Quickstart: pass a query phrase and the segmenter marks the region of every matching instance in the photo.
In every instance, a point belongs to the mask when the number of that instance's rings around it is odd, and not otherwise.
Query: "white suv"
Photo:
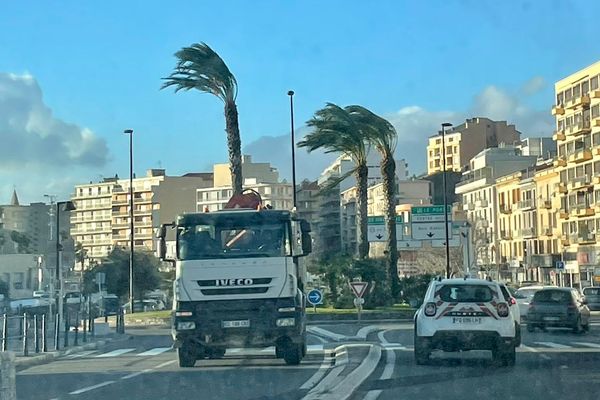
[[[515,349],[518,345],[517,327],[511,313],[511,307],[504,298],[499,283],[490,280],[474,279],[443,279],[439,278],[430,282],[423,304],[415,314],[414,341],[414,353],[416,363],[421,365],[427,363],[433,350],[453,351],[476,350],[491,350],[494,361],[505,366],[515,365]]]

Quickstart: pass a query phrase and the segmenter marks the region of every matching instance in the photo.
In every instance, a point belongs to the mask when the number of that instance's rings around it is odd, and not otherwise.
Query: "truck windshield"
[[[181,227],[178,231],[178,258],[182,260],[189,260],[219,258],[260,257],[282,257],[290,254],[290,245],[285,222],[278,223],[233,225],[192,225]]]

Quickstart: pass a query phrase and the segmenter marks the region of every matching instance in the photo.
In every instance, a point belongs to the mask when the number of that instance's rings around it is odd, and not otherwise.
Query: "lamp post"
[[[447,198],[447,181],[446,154],[445,129],[452,126],[452,124],[446,122],[441,124],[442,142],[443,171],[443,195],[444,213],[445,235],[446,264],[446,277],[450,278],[451,273],[450,268],[450,261],[449,234],[448,221]]]
[[[133,279],[133,275],[134,261],[133,257],[134,253],[134,219],[133,180],[133,143],[132,139],[134,130],[130,129],[125,129],[124,133],[129,135],[129,168],[130,166],[129,175],[129,207],[130,229],[130,246],[129,269],[129,298],[131,313],[134,313],[134,302]]]
[[[57,289],[58,291],[58,299],[57,303],[59,318],[62,318],[63,312],[63,294],[62,275],[60,259],[61,254],[63,247],[61,243],[60,226],[60,217],[61,205],[62,207],[62,211],[72,211],[76,209],[75,204],[71,201],[57,201],[56,204],[56,253],[55,276],[55,281],[58,287]]]
[[[293,99],[294,91],[291,90],[287,92],[290,99],[290,110],[291,132],[291,144],[292,166],[292,177],[293,193],[292,191],[293,197],[293,207],[295,210],[297,206],[296,197],[296,183],[295,160],[295,144],[294,121],[294,114]]]

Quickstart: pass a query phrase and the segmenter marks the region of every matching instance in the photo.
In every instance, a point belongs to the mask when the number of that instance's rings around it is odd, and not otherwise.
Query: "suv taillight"
[[[511,297],[510,300],[510,304],[512,305],[516,305],[516,301],[514,297]]]
[[[426,304],[424,310],[425,315],[430,317],[435,315],[437,310],[437,307],[435,303],[431,302],[430,302]]]
[[[499,316],[502,317],[507,317],[509,314],[509,308],[508,304],[503,302],[504,303],[501,303],[497,304],[497,311]]]

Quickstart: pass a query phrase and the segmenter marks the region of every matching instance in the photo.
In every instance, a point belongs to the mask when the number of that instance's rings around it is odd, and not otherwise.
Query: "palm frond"
[[[235,101],[237,96],[237,81],[221,57],[215,52],[205,43],[195,43],[176,52],[175,56],[178,60],[173,72],[167,78],[161,78],[165,81],[161,87],[163,89],[173,86],[175,87],[175,91],[196,89],[202,92],[213,94],[225,102],[230,101]]]
[[[317,196],[325,195],[331,192],[335,188],[343,181],[352,175],[357,171],[358,167],[355,167],[343,174],[338,177],[328,179],[322,187],[320,187],[318,193],[317,191]]]
[[[351,105],[344,108],[352,117],[364,132],[364,135],[368,138],[367,140],[375,146],[381,154],[393,154],[397,144],[397,132],[390,122],[374,113],[366,108],[358,105]]]

